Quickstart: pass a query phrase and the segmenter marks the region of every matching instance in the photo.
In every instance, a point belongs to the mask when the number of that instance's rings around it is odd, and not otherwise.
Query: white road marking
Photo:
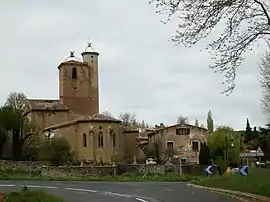
[[[105,192],[105,194],[110,195],[119,196],[123,197],[127,197],[130,198],[131,196],[123,194],[116,193],[112,192]]]
[[[136,198],[136,200],[143,202],[149,202],[145,200],[140,198]]]
[[[45,186],[33,185],[20,185],[24,187],[24,186],[30,188],[40,188],[53,189],[57,189],[58,187]]]
[[[14,187],[15,185],[4,184],[0,184],[1,187]]]
[[[58,189],[59,187],[48,186],[34,185],[20,185],[4,184],[0,184],[0,187],[12,187],[19,186],[31,188],[37,188],[54,189]],[[137,200],[141,202],[150,202],[148,201],[138,197],[129,195],[123,194],[112,192],[103,192],[104,194],[113,196],[126,197],[128,198],[133,197]],[[94,190],[87,189],[75,188],[67,188],[67,187],[64,189],[71,191],[77,191],[87,193],[85,192],[98,193],[98,191]]]
[[[77,191],[86,192],[97,193],[97,191],[95,190],[84,189],[76,188],[64,188],[67,190],[73,191]]]

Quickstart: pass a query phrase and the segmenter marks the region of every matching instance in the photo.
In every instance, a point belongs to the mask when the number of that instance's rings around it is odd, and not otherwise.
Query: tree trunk
[[[20,142],[18,133],[14,133],[16,134],[13,134],[12,139],[12,154],[13,160],[19,161],[20,159],[21,161],[21,144]]]

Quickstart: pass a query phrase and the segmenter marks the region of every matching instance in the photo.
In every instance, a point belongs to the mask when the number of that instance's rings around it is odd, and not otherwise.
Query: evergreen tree
[[[210,133],[213,133],[214,129],[214,125],[212,115],[211,110],[209,110],[207,116],[207,128]]]
[[[247,117],[246,125],[246,129],[245,134],[244,143],[247,143],[253,139],[253,134],[252,129],[250,125],[249,119]]]
[[[201,147],[199,155],[199,164],[202,165],[210,165],[211,157],[209,148],[205,142],[201,144]]]
[[[199,127],[199,122],[197,118],[195,121],[195,126],[198,127]]]

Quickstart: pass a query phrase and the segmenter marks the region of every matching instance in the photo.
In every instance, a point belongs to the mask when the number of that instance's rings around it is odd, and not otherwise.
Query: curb
[[[191,187],[203,189],[210,191],[215,192],[222,194],[238,199],[246,201],[266,202],[270,202],[270,198],[268,197],[261,196],[253,194],[237,191],[225,189],[218,188],[214,188],[208,187],[192,184],[187,184],[188,187]]]

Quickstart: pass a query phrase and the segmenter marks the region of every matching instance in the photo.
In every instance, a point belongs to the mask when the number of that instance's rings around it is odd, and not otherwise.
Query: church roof
[[[69,109],[64,105],[62,103],[61,105],[59,100],[47,99],[27,99],[27,103],[30,109],[28,110],[33,111],[38,111],[55,110],[63,110],[65,111]]]
[[[121,121],[112,117],[101,114],[95,114],[91,116],[83,116],[73,120],[60,123],[60,124],[53,125],[45,128],[44,131],[51,129],[55,129],[79,123],[87,122],[85,123],[98,122],[107,122],[116,123],[120,123]]]
[[[58,69],[63,65],[70,65],[73,66],[71,65],[78,66],[83,66],[88,65],[88,63],[74,60],[68,60],[70,61],[66,61],[59,63],[61,64],[57,67]]]

